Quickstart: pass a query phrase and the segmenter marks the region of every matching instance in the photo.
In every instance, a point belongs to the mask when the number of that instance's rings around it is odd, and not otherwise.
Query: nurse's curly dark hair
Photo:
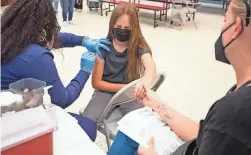
[[[56,16],[56,12],[53,8],[52,4],[52,0],[15,0],[3,13],[1,17],[1,64],[6,64],[31,44],[39,44],[45,47],[47,42],[51,42],[53,38],[57,38],[56,35],[60,29]],[[40,39],[45,37],[47,41]],[[46,31],[46,36],[44,35]]]

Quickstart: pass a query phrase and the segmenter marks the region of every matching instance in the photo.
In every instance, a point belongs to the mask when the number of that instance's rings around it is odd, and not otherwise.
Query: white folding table
[[[57,106],[56,114],[58,121],[57,120],[58,127],[57,131],[54,132],[54,143],[53,141],[54,147],[54,155],[101,155],[105,155],[105,153],[94,143],[91,140],[88,136],[78,124],[76,120],[64,110],[58,107]]]

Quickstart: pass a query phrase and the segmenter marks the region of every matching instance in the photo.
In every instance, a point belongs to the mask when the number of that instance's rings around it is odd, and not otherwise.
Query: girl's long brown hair
[[[109,25],[109,29],[108,33],[107,38],[112,40],[114,38],[113,35],[112,30],[118,19],[120,17],[123,15],[128,15],[130,21],[131,31],[131,35],[128,44],[128,50],[127,48],[128,56],[127,77],[127,81],[128,83],[137,79],[140,78],[140,77],[144,70],[143,66],[137,53],[138,49],[141,48],[145,50],[151,54],[152,56],[152,54],[151,50],[142,34],[139,22],[138,13],[137,8],[131,4],[129,3],[124,3],[117,6],[112,13]]]

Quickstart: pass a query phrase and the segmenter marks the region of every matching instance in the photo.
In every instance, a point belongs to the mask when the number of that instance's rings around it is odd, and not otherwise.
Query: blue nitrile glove
[[[100,52],[100,48],[103,48],[104,50],[109,52],[110,50],[105,44],[109,45],[110,44],[111,44],[109,40],[107,39],[92,39],[88,37],[86,37],[83,39],[82,46],[86,47],[88,51],[94,53],[96,52],[101,59],[103,59],[102,53]]]
[[[81,70],[85,71],[89,73],[91,73],[93,69],[95,62],[95,58],[96,58],[94,54],[94,53],[89,52],[85,52],[85,54],[84,52],[81,58],[81,62],[80,64]]]

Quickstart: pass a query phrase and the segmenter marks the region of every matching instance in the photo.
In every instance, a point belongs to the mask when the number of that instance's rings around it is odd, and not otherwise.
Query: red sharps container
[[[1,154],[4,155],[53,155],[53,124],[44,108],[40,106],[39,107],[31,109],[24,110],[13,114],[9,114],[1,118]]]

